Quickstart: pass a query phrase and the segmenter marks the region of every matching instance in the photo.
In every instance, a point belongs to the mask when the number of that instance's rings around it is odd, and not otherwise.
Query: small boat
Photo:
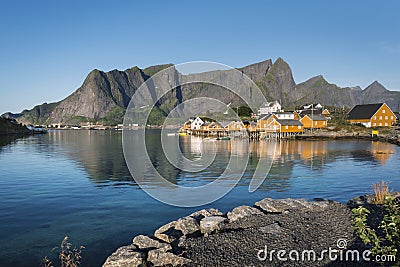
[[[222,137],[221,140],[230,140],[232,138],[228,137]]]
[[[167,133],[167,136],[176,136],[178,134],[176,133]]]
[[[180,135],[178,136],[186,136],[187,134],[182,132],[178,134]]]

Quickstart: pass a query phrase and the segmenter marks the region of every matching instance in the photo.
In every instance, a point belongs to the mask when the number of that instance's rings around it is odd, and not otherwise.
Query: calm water
[[[0,138],[0,266],[39,266],[42,257],[58,258],[54,249],[67,234],[75,245],[85,245],[84,266],[98,266],[119,246],[130,243],[133,236],[140,233],[149,234],[161,225],[201,208],[182,208],[172,207],[155,201],[141,190],[132,179],[125,163],[122,150],[122,136],[121,132],[101,131],[57,131],[43,135],[13,140]],[[400,148],[389,144],[364,141],[283,141],[278,144],[272,168],[267,179],[255,193],[248,193],[248,182],[257,163],[257,159],[269,153],[270,141],[250,143],[251,155],[248,168],[239,185],[226,196],[205,207],[215,207],[225,212],[239,205],[250,205],[266,196],[275,198],[296,197],[311,199],[317,197],[346,202],[349,198],[370,192],[372,184],[382,179],[389,180],[392,190],[400,190]],[[187,173],[176,169],[167,162],[160,149],[160,131],[148,131],[148,151],[158,170],[166,175],[173,182],[189,186],[207,183],[220,175],[231,152],[241,155],[237,141],[216,141],[217,156],[214,162],[207,170],[197,173]],[[198,156],[198,140],[186,137],[181,140],[181,149],[189,158]]]

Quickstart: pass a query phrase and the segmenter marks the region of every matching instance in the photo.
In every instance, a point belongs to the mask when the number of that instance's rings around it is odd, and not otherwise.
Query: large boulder
[[[180,230],[175,229],[176,223],[176,221],[172,221],[172,222],[162,226],[155,231],[154,236],[159,239],[165,242],[170,243],[171,243],[180,238],[183,234]]]
[[[136,236],[133,240],[133,244],[135,245],[141,250],[159,249],[161,248],[165,250],[166,251],[171,249],[171,245],[167,243],[162,243],[154,239],[144,235],[138,235],[140,236]]]
[[[226,218],[225,218],[221,216],[211,216],[203,218],[200,222],[200,229],[203,234],[207,235],[215,231],[220,229],[220,224],[226,221]]]
[[[198,221],[206,217],[213,216],[222,216],[223,214],[222,212],[217,209],[211,208],[209,209],[203,209],[195,212],[189,215],[189,216],[194,218]]]
[[[175,225],[175,229],[181,231],[183,235],[192,235],[200,232],[200,227],[196,219],[188,216],[188,217],[181,218],[177,221]]]
[[[168,265],[177,266],[181,266],[187,264],[191,262],[191,260],[186,258],[181,257],[169,252],[167,252],[162,249],[156,249],[148,252],[147,262],[151,262],[154,266],[164,266]]]
[[[245,217],[253,215],[262,215],[263,213],[257,209],[253,207],[247,206],[240,206],[233,209],[233,210],[227,213],[227,216],[230,222],[233,222]]]
[[[108,257],[103,265],[103,267],[132,267],[143,266],[143,265],[145,261],[145,255],[143,252],[139,251],[135,245],[131,245],[127,246],[121,247],[120,248],[116,250],[113,254]]]

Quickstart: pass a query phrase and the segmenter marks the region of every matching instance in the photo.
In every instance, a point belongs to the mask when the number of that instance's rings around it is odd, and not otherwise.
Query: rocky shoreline
[[[112,255],[108,257],[103,267],[152,266],[377,266],[373,263],[362,261],[333,261],[328,257],[323,257],[323,250],[331,249],[337,253],[343,249],[357,250],[361,253],[368,248],[355,236],[352,224],[352,208],[361,205],[371,205],[372,196],[368,195],[350,200],[347,205],[324,199],[315,199],[311,201],[300,199],[281,199],[277,200],[266,198],[257,202],[252,206],[240,206],[225,214],[215,209],[201,210],[162,226],[149,236],[140,235],[133,238],[132,244],[117,249]],[[317,261],[303,260],[279,260],[276,253],[280,250],[300,252],[306,250],[316,251]]]
[[[400,131],[395,130],[388,134],[380,134],[377,136],[372,137],[370,133],[366,132],[358,132],[336,131],[321,131],[310,133],[304,133],[306,134],[296,136],[296,140],[336,140],[357,139],[375,141],[385,142],[393,144],[400,146]]]

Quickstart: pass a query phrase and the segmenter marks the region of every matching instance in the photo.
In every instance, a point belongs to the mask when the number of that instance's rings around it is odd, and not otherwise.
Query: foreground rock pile
[[[148,266],[328,266],[366,266],[366,262],[333,262],[327,257],[317,261],[286,261],[278,260],[276,256],[266,257],[265,251],[294,250],[300,252],[306,249],[313,250],[317,253],[330,248],[338,250],[338,240],[344,240],[347,249],[363,249],[363,245],[357,241],[352,228],[350,207],[336,202],[324,200],[309,201],[298,199],[287,199],[275,200],[267,198],[255,203],[254,207],[246,206],[240,206],[225,214],[215,209],[201,210],[167,224],[156,230],[152,236],[139,235],[134,238],[132,244],[117,249],[104,263],[103,267]]]

